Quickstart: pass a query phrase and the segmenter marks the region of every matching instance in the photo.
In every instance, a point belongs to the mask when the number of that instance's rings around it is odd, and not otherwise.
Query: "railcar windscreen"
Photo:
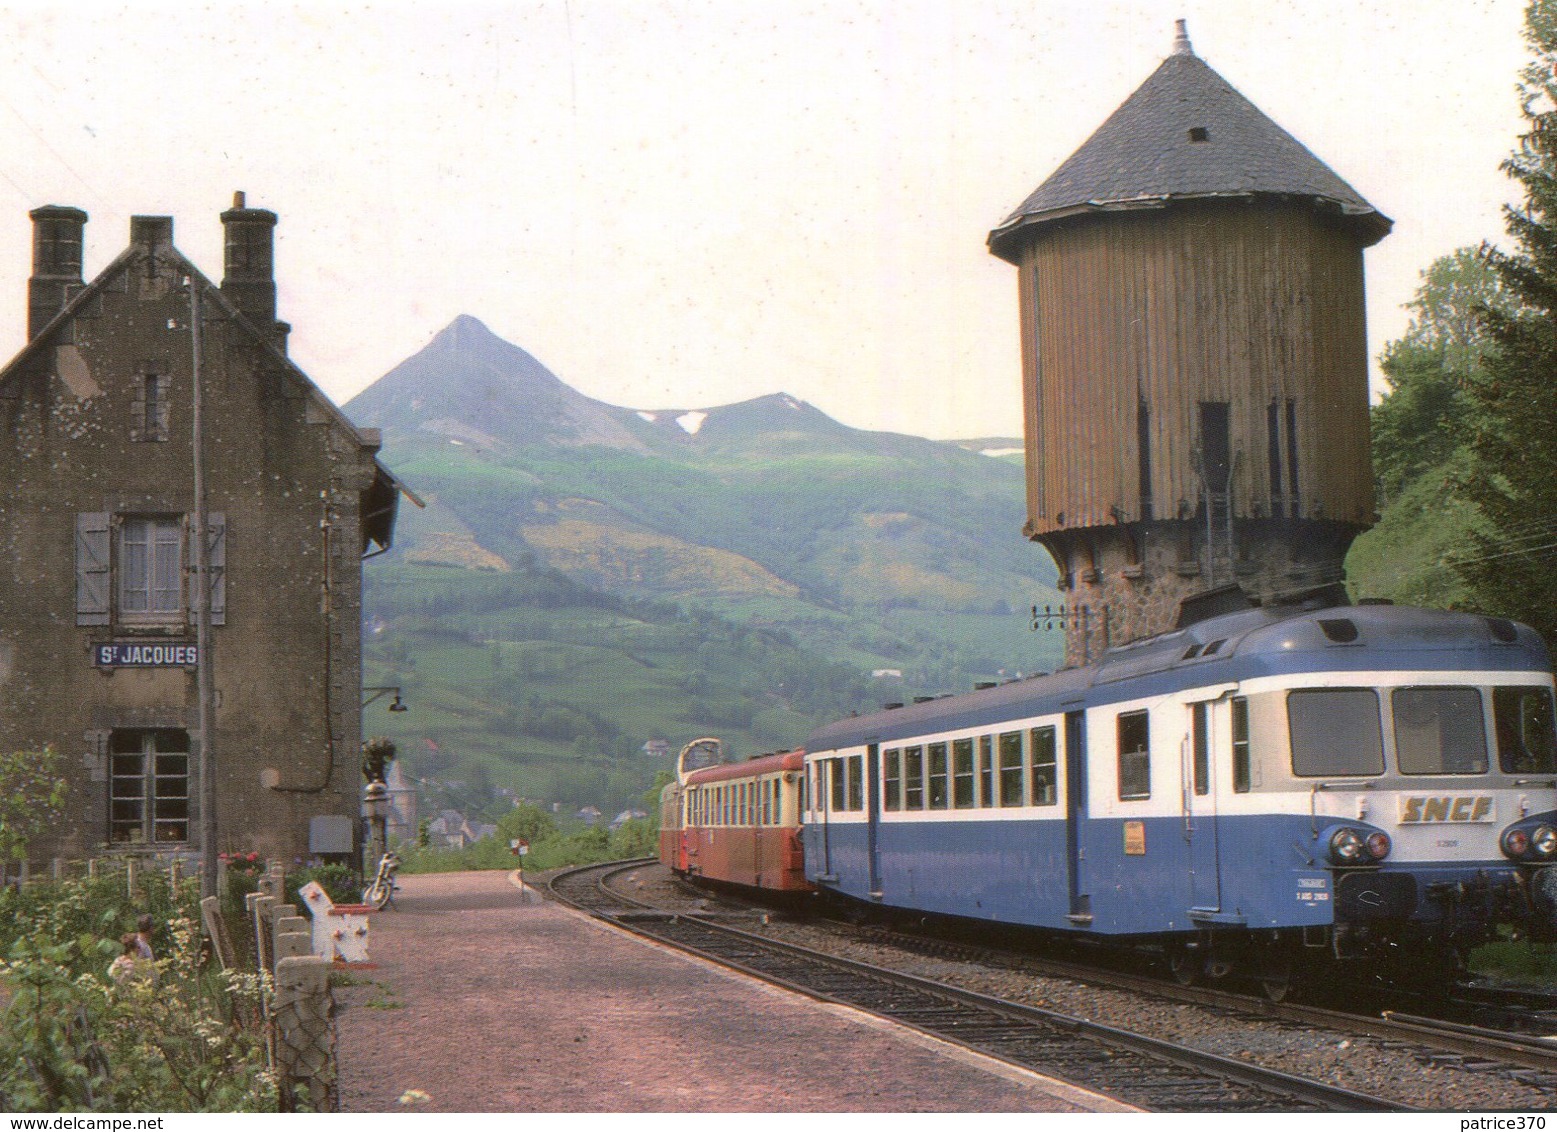
[[[1384,766],[1381,720],[1377,693],[1371,689],[1300,689],[1288,694],[1288,711],[1293,773],[1298,776],[1346,776],[1383,774]]]
[[[1494,715],[1501,769],[1506,773],[1557,774],[1557,733],[1554,729],[1554,713],[1551,690],[1542,687],[1514,686],[1495,688],[1493,692]]]
[[[1399,771],[1406,775],[1484,774],[1489,766],[1481,694],[1475,687],[1399,687],[1390,693]]]

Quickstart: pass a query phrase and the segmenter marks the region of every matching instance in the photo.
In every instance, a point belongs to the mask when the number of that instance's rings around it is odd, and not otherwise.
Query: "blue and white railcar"
[[[804,834],[808,877],[820,889],[874,905],[1164,944],[1184,977],[1241,966],[1282,988],[1292,967],[1320,957],[1363,957],[1438,971],[1504,924],[1551,939],[1557,881],[1557,748],[1550,658],[1537,633],[1503,619],[1402,607],[1366,605],[1315,609],[1267,608],[1228,614],[1118,650],[1089,666],[841,721],[814,732],[807,743],[808,809]]]

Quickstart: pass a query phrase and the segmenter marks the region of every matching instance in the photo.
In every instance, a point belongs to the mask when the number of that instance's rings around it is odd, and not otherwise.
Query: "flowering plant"
[[[263,862],[257,852],[244,853],[240,852],[227,853],[218,853],[218,860],[223,862],[230,873],[257,874],[263,871]]]

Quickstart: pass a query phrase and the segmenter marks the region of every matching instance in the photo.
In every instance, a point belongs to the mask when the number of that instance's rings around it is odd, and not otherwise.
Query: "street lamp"
[[[388,707],[389,712],[404,712],[410,709],[402,702],[400,686],[365,686],[362,690],[367,697],[361,705],[365,708],[386,695],[393,694],[393,700]]]
[[[371,861],[376,865],[387,847],[387,819],[390,807],[388,788],[383,781],[376,780],[367,782],[363,789],[361,803],[361,813],[368,826]]]

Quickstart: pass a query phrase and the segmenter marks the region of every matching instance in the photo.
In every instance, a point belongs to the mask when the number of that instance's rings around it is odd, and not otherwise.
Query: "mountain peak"
[[[436,334],[429,345],[434,348],[458,350],[496,342],[503,343],[479,318],[466,314],[460,314],[444,328]]]
[[[534,444],[595,445],[641,450],[643,444],[615,419],[614,411],[571,389],[528,352],[494,334],[480,319],[461,313],[419,351],[347,403],[351,419],[393,432],[447,437],[451,443],[475,443],[483,447],[521,447]]]

